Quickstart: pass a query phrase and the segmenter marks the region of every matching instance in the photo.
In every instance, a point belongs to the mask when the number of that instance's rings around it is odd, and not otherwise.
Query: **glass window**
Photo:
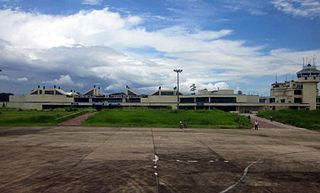
[[[194,98],[192,97],[188,98],[180,98],[180,103],[194,103]]]
[[[211,103],[236,103],[236,97],[211,97]]]

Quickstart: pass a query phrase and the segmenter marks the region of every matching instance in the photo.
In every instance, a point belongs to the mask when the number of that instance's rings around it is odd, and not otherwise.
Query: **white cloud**
[[[9,78],[9,76],[5,75],[0,75],[0,80],[14,82],[26,82],[29,80],[25,77],[17,78]]]
[[[17,78],[17,81],[20,82],[27,82],[28,80],[28,78],[24,77],[20,77],[22,78]]]
[[[149,31],[143,27],[145,18],[132,15],[125,17],[116,12],[111,12],[107,8],[102,10],[83,11],[69,16],[54,16],[11,10],[0,10],[0,62],[18,70],[23,67],[35,70],[34,77],[39,77],[42,72],[41,80],[48,83],[82,87],[86,86],[84,80],[101,81],[102,88],[106,88],[110,92],[114,90],[122,90],[126,84],[144,91],[155,89],[159,86],[171,88],[175,87],[175,75],[172,69],[177,68],[185,69],[181,75],[181,83],[187,90],[191,82],[202,87],[221,88],[226,85],[219,85],[213,84],[221,82],[225,83],[247,81],[256,77],[267,76],[284,73],[294,73],[301,68],[300,62],[302,57],[315,55],[319,57],[320,50],[315,50],[296,52],[282,49],[273,50],[266,54],[262,50],[264,46],[247,46],[245,40],[227,40],[228,36],[234,32],[230,29],[223,29],[216,31],[206,31],[199,29],[189,30],[180,26],[172,26],[164,29]],[[22,71],[15,77],[32,77],[26,75]],[[45,74],[51,74],[50,79]],[[53,77],[58,77],[52,81]]]
[[[266,3],[268,2],[264,0],[254,0],[256,1],[248,0],[240,0],[242,1],[236,0],[229,0],[227,1],[223,1],[224,4],[225,2],[225,8],[229,9],[233,11],[237,11],[241,10],[242,11],[246,11],[253,15],[258,16],[265,15],[268,13],[264,10],[265,6],[265,2]]]
[[[295,16],[312,17],[319,17],[320,15],[320,1],[316,0],[273,0],[272,3],[277,9],[284,12],[284,13],[291,14]]]
[[[93,5],[97,5],[102,3],[102,0],[82,0],[82,4]]]
[[[70,85],[79,87],[83,87],[83,85],[79,83],[75,83],[70,76],[71,75],[59,75],[61,76],[57,79],[55,79],[51,81],[46,81],[43,83],[49,83],[59,85]]]
[[[4,80],[8,81],[9,79],[9,77],[5,75],[0,75],[0,80]]]

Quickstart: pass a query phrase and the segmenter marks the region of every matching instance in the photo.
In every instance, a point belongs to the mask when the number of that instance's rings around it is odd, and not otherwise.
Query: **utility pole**
[[[179,89],[179,73],[180,73],[184,70],[180,69],[174,69],[173,71],[177,73],[177,94],[176,92],[177,98],[177,110],[179,110],[179,101],[180,103],[179,94],[180,96]]]

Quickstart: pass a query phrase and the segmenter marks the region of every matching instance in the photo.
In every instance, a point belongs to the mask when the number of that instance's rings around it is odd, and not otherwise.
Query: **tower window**
[[[294,94],[297,95],[301,95],[302,93],[302,91],[300,90],[294,90]]]
[[[302,99],[300,98],[294,98],[294,103],[302,103]]]
[[[305,78],[306,81],[307,79],[307,77],[303,77]]]

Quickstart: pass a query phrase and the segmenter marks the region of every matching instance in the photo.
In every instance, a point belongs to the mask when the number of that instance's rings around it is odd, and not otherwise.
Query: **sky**
[[[97,84],[105,94],[123,91],[126,85],[141,94],[151,94],[159,87],[171,89],[176,86],[176,75],[173,69],[180,68],[184,70],[180,75],[180,88],[185,95],[191,93],[190,85],[195,84],[198,89],[229,89],[240,90],[246,94],[257,94],[268,97],[272,82],[296,79],[296,72],[302,68],[303,59],[313,61],[320,67],[320,0],[153,0],[0,0],[0,70],[0,92],[10,92],[16,94],[26,94],[39,85],[49,87],[60,86],[67,91],[72,89],[83,93]]]

